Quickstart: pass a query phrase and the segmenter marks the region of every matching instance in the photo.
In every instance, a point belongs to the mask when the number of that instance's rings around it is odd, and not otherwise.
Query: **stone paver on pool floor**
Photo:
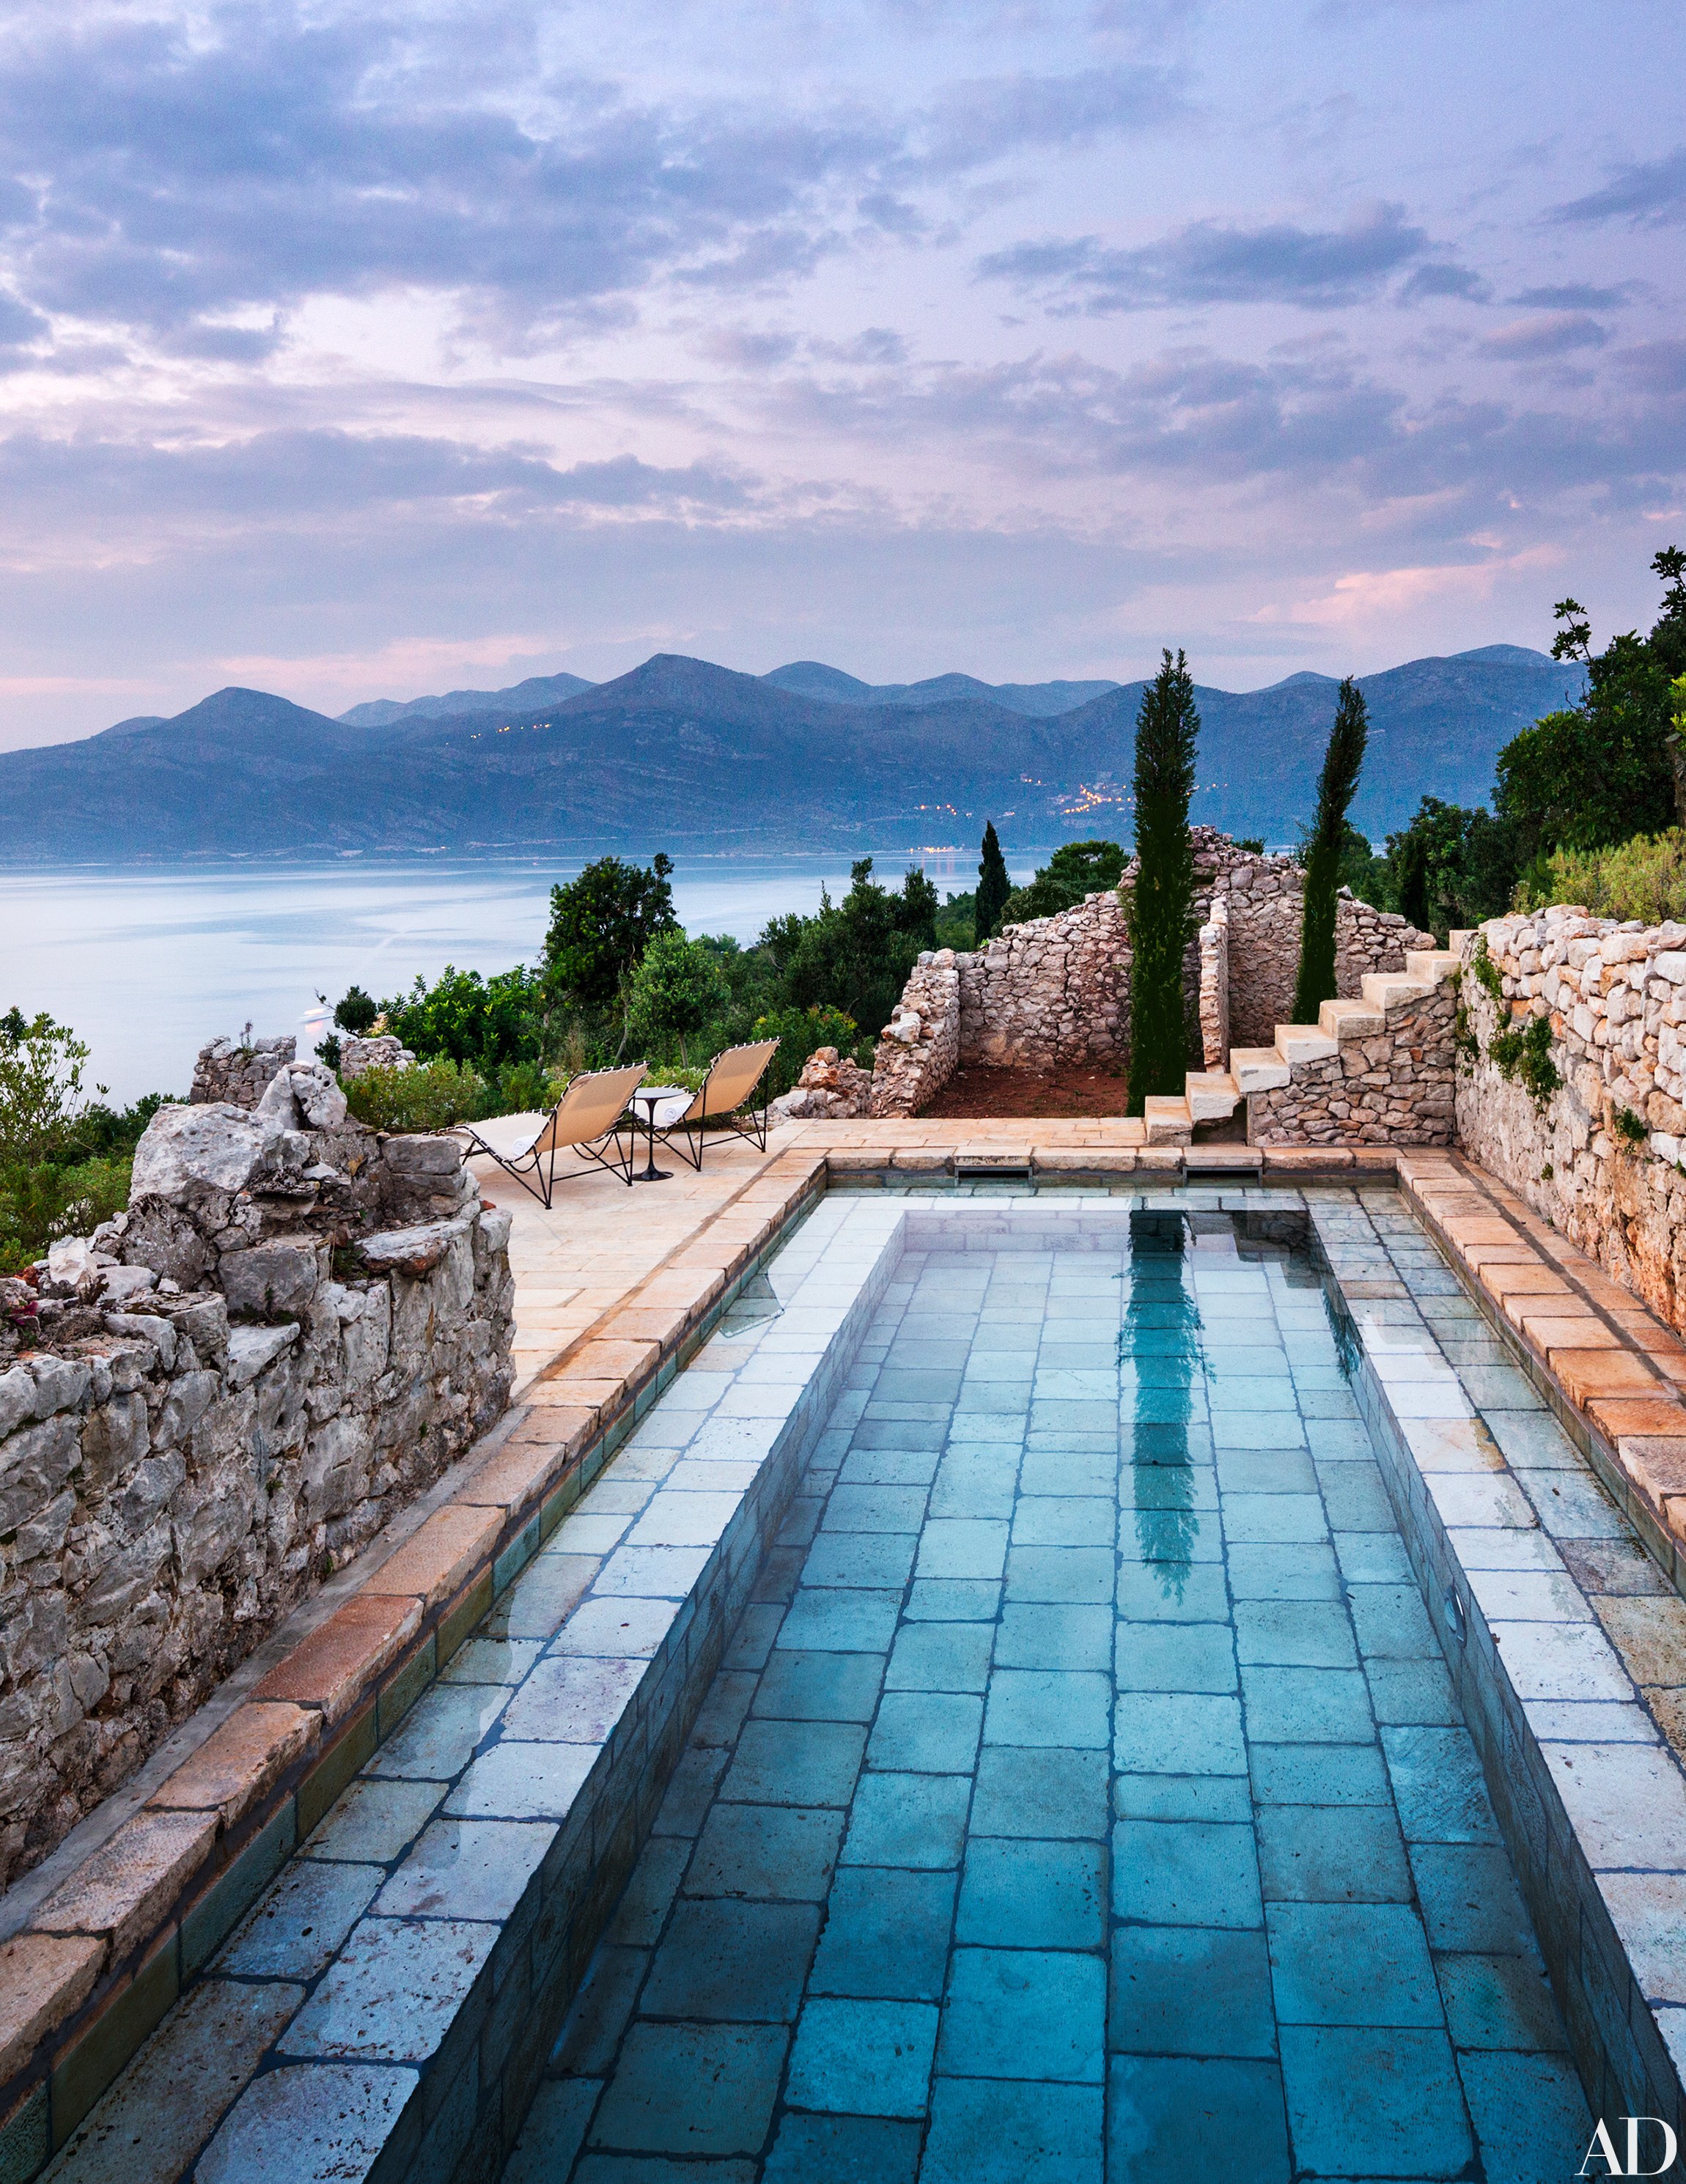
[[[1555,2004],[1315,1281],[1281,1251],[1241,1252],[1227,1217],[1135,1213],[1116,1248],[910,1252],[885,1299],[534,2104],[507,2183],[639,2184],[661,2176],[1069,2184],[1224,2173],[1268,2184],[1306,2173],[1364,2177],[1555,2179],[1578,2167],[1591,2128]]]

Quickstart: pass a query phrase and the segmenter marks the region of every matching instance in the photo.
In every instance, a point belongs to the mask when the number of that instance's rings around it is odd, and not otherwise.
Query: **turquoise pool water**
[[[1074,2184],[1209,2177],[1558,2180],[1577,2173],[1592,2126],[1522,1904],[1311,1268],[1259,1223],[1251,1241],[1228,1215],[1133,1212],[1080,1250],[931,1249],[902,1259],[551,2063],[505,2184],[812,2180],[812,2184]]]

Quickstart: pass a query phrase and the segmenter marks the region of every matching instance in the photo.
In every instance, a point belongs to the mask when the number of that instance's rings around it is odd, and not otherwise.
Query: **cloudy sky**
[[[1686,343],[1681,315],[1686,214],[1686,17],[1673,0],[511,0],[239,5],[13,0],[0,31],[1,744],[54,739],[241,682],[324,708],[565,668],[598,679],[672,649],[754,671],[814,656],[873,678],[1136,675],[1181,642],[1202,681],[1248,688],[1306,666],[1336,673],[1495,641],[1547,644],[1554,599],[1577,593],[1602,635],[1651,616],[1655,547],[1686,537]]]

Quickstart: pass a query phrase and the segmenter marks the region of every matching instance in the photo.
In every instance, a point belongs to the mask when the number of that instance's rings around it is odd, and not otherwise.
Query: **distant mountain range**
[[[1129,839],[1133,729],[1143,683],[1071,682],[992,686],[956,674],[913,685],[871,686],[817,662],[799,662],[758,678],[677,655],[661,655],[600,686],[567,676],[534,678],[509,690],[363,704],[337,721],[267,694],[229,688],[170,720],[137,716],[81,742],[0,755],[0,860],[14,864],[418,850],[704,851],[970,844],[992,817],[1008,843],[1036,847],[1086,835]],[[1520,727],[1580,695],[1583,671],[1523,648],[1501,645],[1415,662],[1360,680],[1371,708],[1371,748],[1353,817],[1374,838],[1404,822],[1425,792],[1468,805],[1488,796],[1496,750]],[[1198,690],[1203,727],[1194,817],[1275,843],[1293,841],[1309,816],[1337,685],[1334,678],[1304,672],[1256,693]]]

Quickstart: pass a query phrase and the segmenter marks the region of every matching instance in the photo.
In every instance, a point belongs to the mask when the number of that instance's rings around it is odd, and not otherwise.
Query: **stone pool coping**
[[[1527,1899],[1594,2114],[1655,2116],[1686,2133],[1686,1782],[1676,1741],[1661,1732],[1631,1643],[1598,1614],[1574,1552],[1616,1538],[1585,1498],[1604,1485],[1638,1532],[1635,1509],[1582,1434],[1560,1385],[1538,1364],[1541,1408],[1517,1412],[1515,1396],[1482,1396],[1493,1368],[1453,1362],[1431,1319],[1451,1312],[1450,1275],[1393,1261],[1385,1223],[1369,1206],[1321,1202],[1309,1208],[1355,1349],[1350,1376],[1465,1721],[1474,1736],[1502,1834]],[[1426,1230],[1412,1190],[1439,1201],[1444,1219],[1477,1217],[1451,1207],[1452,1198],[1484,1195],[1449,1162],[1401,1191],[1404,1209]],[[1466,1276],[1457,1301],[1486,1311],[1486,1323],[1446,1318],[1448,1329],[1488,1323],[1504,1336],[1508,1324]],[[1513,1421],[1502,1448],[1482,1410]],[[1515,1435],[1516,1419],[1539,1419],[1544,1432]],[[1577,1494],[1572,1465],[1593,1474]],[[1443,1232],[1432,1240],[1454,1261]]]
[[[1451,1153],[1404,1149],[1131,1146],[1116,1126],[995,1125],[974,1129],[881,1123],[807,1127],[561,1354],[501,1425],[422,1504],[255,1656],[239,1691],[226,1690],[136,1780],[116,1827],[86,1826],[0,1905],[6,1940],[0,1942],[0,2173],[27,2177],[65,2140],[279,1868],[561,1520],[592,1468],[608,1458],[829,1179],[918,1187],[997,1173],[1069,1184],[1134,1178],[1150,1190],[1185,1183],[1395,1184],[1497,1317],[1576,1443],[1588,1453],[1673,1582],[1686,1591],[1686,1346],[1499,1185]]]

